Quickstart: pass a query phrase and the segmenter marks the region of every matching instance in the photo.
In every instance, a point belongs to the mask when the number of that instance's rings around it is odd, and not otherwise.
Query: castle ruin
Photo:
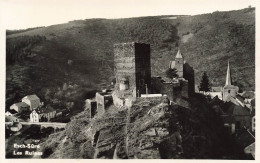
[[[114,104],[118,110],[123,110],[132,106],[133,102],[137,100],[159,98],[164,99],[166,96],[171,103],[177,103],[183,98],[188,98],[194,91],[194,72],[192,68],[186,64],[182,55],[179,50],[176,56],[174,61],[170,61],[170,68],[176,68],[179,77],[170,81],[165,81],[160,77],[151,77],[151,68],[150,45],[148,44],[131,42],[129,43],[122,43],[114,45],[114,73],[116,80],[113,91],[108,93],[97,93],[95,100],[97,105],[92,105],[88,104],[90,110],[97,110],[97,113],[104,114],[108,105]],[[90,108],[92,107],[97,107],[97,109]],[[92,113],[91,117],[95,116]]]

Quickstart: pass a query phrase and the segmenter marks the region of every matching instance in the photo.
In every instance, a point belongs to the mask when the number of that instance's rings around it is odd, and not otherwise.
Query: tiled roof
[[[38,114],[49,113],[55,111],[51,106],[46,106],[48,107],[44,107],[35,109],[35,110]]]
[[[38,100],[40,98],[38,96],[34,94],[35,95],[29,95],[24,97],[24,98],[28,98],[30,100]]]
[[[238,94],[237,93],[236,98],[242,102],[244,102],[245,98],[242,96]]]
[[[29,107],[29,105],[23,102],[18,102],[20,103],[15,103],[16,106],[21,107]]]
[[[222,105],[223,103],[224,102],[217,97],[219,96],[215,96],[211,101],[210,104],[213,105]]]

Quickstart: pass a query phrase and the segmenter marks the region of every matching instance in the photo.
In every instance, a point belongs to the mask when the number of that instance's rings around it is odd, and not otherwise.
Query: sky
[[[256,0],[0,0],[1,25],[6,29],[23,29],[32,27],[47,26],[57,24],[65,23],[69,21],[74,20],[93,18],[122,18],[144,16],[167,15],[194,15],[206,13],[211,13],[215,11],[223,11],[236,10],[246,8],[251,5],[252,7],[256,7]]]

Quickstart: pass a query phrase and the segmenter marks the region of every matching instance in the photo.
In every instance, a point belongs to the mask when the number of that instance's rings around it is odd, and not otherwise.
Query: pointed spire
[[[175,58],[183,58],[182,55],[180,51],[180,49],[179,49]]]
[[[118,148],[118,144],[117,143],[114,151],[113,158],[114,159],[118,159],[117,152]]]
[[[231,85],[231,77],[229,63],[229,59],[228,61],[228,65],[227,72],[226,81],[225,85]]]

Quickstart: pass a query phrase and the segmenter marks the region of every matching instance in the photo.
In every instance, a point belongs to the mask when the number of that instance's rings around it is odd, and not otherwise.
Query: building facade
[[[56,109],[55,111],[52,107],[48,106],[44,108],[38,108],[32,111],[30,115],[30,120],[31,122],[35,122],[50,121],[51,119],[56,117]]]

